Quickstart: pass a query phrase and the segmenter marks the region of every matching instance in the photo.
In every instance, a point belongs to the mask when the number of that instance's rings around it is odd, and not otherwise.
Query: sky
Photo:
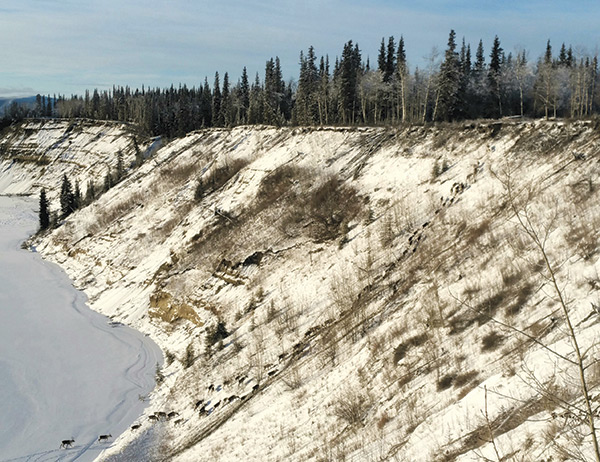
[[[563,41],[578,53],[595,54],[600,47],[600,2],[596,0],[577,0],[570,2],[551,0],[470,0],[425,0],[421,1],[389,0],[228,0],[220,2],[199,0],[0,0],[0,98],[41,94],[83,94],[86,89],[109,89],[114,85],[128,85],[133,88],[179,85],[198,86],[207,78],[212,87],[216,70],[222,76],[228,71],[231,83],[237,82],[245,65],[252,80],[257,73],[263,78],[265,62],[276,55],[280,58],[285,81],[298,78],[300,52],[313,45],[317,56],[328,55],[333,63],[349,39],[358,44],[364,58],[376,65],[378,51],[382,38],[403,36],[410,66],[424,68],[435,47],[443,54],[450,29],[455,29],[459,43],[463,36],[474,52],[481,38],[487,59],[495,34],[506,53],[526,49],[530,60],[535,61],[544,51],[548,39],[557,53]]]

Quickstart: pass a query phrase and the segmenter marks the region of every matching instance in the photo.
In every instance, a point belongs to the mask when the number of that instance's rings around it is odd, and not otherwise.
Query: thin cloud
[[[235,0],[220,3],[185,0],[92,0],[85,2],[69,0],[9,0],[2,6],[0,17],[0,40],[5,43],[0,87],[31,87],[40,92],[80,93],[100,82],[135,85],[139,82],[163,86],[180,82],[198,86],[207,75],[211,84],[215,71],[228,72],[234,82],[245,65],[252,77],[257,71],[262,77],[266,59],[279,55],[286,79],[298,75],[299,52],[313,45],[318,55],[329,55],[331,62],[340,54],[345,42],[351,39],[360,46],[364,57],[375,63],[381,37],[404,37],[411,67],[425,65],[424,58],[434,46],[444,50],[450,28],[474,47],[481,38],[487,51],[495,35],[500,37],[503,48],[508,52],[520,45],[528,49],[534,59],[542,53],[548,38],[558,48],[562,42],[594,50],[600,43],[600,38],[595,19],[600,16],[600,5],[595,1],[582,0],[565,6],[564,2],[532,0],[528,2],[509,0],[504,2],[439,0],[425,2],[334,0],[279,0]]]

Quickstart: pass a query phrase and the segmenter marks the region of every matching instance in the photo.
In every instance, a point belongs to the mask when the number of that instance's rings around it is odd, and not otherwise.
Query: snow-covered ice
[[[156,363],[162,363],[162,352],[148,337],[123,325],[110,323],[110,319],[89,309],[84,294],[75,290],[65,273],[56,265],[42,260],[38,254],[19,249],[20,243],[37,228],[35,201],[23,198],[0,197],[0,386],[0,412],[3,422],[0,426],[0,461],[34,460],[39,461],[92,461],[112,442],[98,443],[98,435],[111,433],[115,438],[129,427],[142,412],[146,404],[139,398],[153,390]],[[72,449],[60,449],[61,440],[75,439]]]

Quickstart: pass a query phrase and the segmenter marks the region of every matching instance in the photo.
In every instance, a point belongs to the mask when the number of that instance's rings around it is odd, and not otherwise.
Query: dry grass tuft
[[[479,375],[479,372],[475,370],[471,370],[466,372],[456,375],[453,382],[453,386],[456,388],[462,387],[472,382],[476,381]]]
[[[438,392],[443,391],[451,387],[456,379],[457,375],[454,371],[453,373],[450,373],[446,374],[439,379],[437,383],[437,390]]]
[[[341,420],[345,421],[348,425],[353,426],[362,423],[367,414],[370,405],[370,401],[367,395],[361,390],[357,390],[349,388],[340,393],[333,404],[333,414]]]
[[[504,336],[500,335],[496,331],[492,331],[487,334],[482,338],[482,342],[481,351],[484,352],[488,352],[496,350],[504,341]]]
[[[473,226],[467,228],[464,234],[464,240],[466,245],[469,246],[473,245],[481,239],[484,235],[490,231],[491,220],[488,218],[477,224]]]
[[[395,348],[394,353],[394,364],[395,364],[406,356],[407,352],[412,348],[420,346],[426,342],[429,338],[428,334],[425,332],[414,336],[401,343]]]
[[[518,314],[526,304],[529,299],[534,291],[534,284],[530,282],[526,282],[517,288],[514,301],[505,308],[505,315],[510,316],[514,316]]]

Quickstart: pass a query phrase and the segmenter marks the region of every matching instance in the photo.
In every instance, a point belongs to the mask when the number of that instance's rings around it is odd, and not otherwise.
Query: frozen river
[[[100,434],[111,434],[116,437],[128,428],[142,411],[145,405],[139,398],[153,389],[156,362],[162,363],[162,352],[150,339],[138,332],[123,326],[110,326],[109,319],[87,308],[85,295],[74,289],[67,275],[56,265],[43,261],[38,254],[19,249],[20,243],[37,228],[36,200],[0,196],[0,416],[0,461],[92,461],[114,438],[105,443],[96,442]],[[75,439],[72,449],[60,449],[61,440]]]

